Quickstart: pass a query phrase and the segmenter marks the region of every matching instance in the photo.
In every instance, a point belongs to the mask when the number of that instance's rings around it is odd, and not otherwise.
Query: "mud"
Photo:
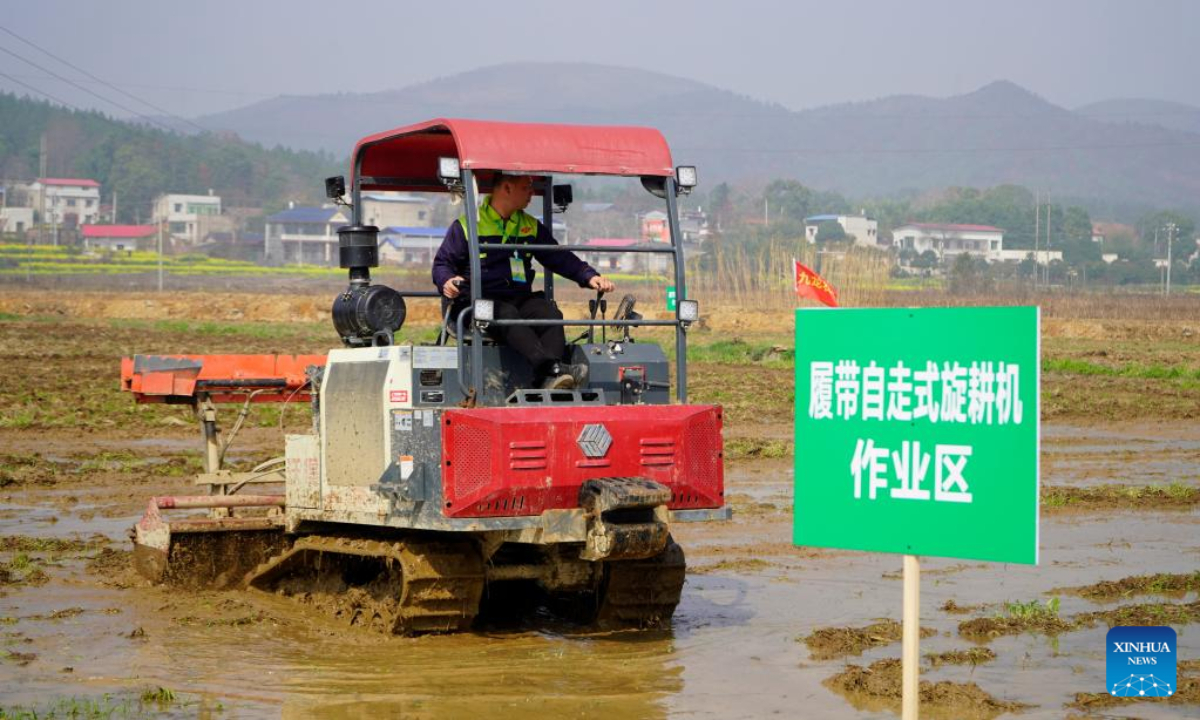
[[[1019,617],[1007,616],[976,618],[959,623],[958,630],[959,634],[970,639],[984,641],[1001,636],[1033,632],[1052,636],[1071,631],[1079,626],[1077,622],[1061,618],[1056,615],[1045,615],[1034,617]]]
[[[1186,604],[1156,603],[1138,604],[1118,607],[1113,609],[1081,614],[1077,619],[1077,624],[1094,624],[1098,623],[1108,626],[1147,626],[1164,625],[1177,626],[1200,622],[1200,601]]]
[[[896,621],[888,619],[860,628],[843,627],[835,628],[820,628],[803,639],[814,659],[825,660],[842,657],[860,655],[869,648],[884,646],[901,641],[903,626]],[[920,633],[923,638],[936,634],[936,630],[929,628],[922,628]]]
[[[943,665],[976,665],[994,660],[996,656],[995,651],[984,647],[976,647],[965,650],[955,650],[938,653],[931,653],[924,656],[926,660],[931,666],[936,667]]]
[[[1077,693],[1067,707],[1090,712],[1118,708],[1130,712],[1141,712],[1149,706],[1164,705],[1178,705],[1195,707],[1200,704],[1200,678],[1180,674],[1177,679],[1177,690],[1171,697],[1139,698],[1117,697],[1107,693]]]
[[[1019,712],[1029,706],[1017,702],[999,700],[983,690],[975,682],[960,683],[948,681],[921,681],[919,685],[922,716],[934,718],[990,719],[1005,713]],[[872,708],[882,707],[895,712],[900,708],[902,680],[902,663],[896,659],[882,659],[865,668],[853,665],[825,681],[828,687],[844,695],[855,707]]]
[[[1134,485],[1107,485],[1092,487],[1067,487],[1055,486],[1043,488],[1041,494],[1043,510],[1048,513],[1077,510],[1095,511],[1113,509],[1189,510],[1200,504],[1200,488],[1176,483],[1169,485],[1138,486]]]
[[[150,579],[159,580],[167,585],[187,590],[206,589],[220,589],[241,587],[245,576],[256,567],[290,546],[292,540],[283,534],[282,530],[247,530],[221,533],[179,533],[172,536],[170,551],[160,578],[153,577],[153,567],[143,563],[141,557],[156,552],[145,548],[134,548],[134,562],[139,572]]]
[[[690,567],[672,625],[650,632],[586,632],[535,612],[452,636],[393,638],[340,623],[291,598],[250,591],[190,591],[149,585],[129,573],[127,532],[151,495],[195,492],[189,476],[199,469],[199,436],[188,408],[136,406],[115,389],[116,360],[130,352],[323,352],[330,344],[325,295],[311,298],[313,310],[275,296],[138,296],[51,294],[0,295],[0,312],[30,313],[30,318],[0,321],[0,536],[21,538],[0,556],[5,570],[21,554],[46,578],[42,584],[0,584],[0,708],[64,709],[110,698],[137,711],[143,692],[162,688],[176,695],[168,714],[237,717],[588,717],[895,717],[894,699],[835,693],[822,683],[844,667],[795,641],[825,628],[860,629],[900,611],[900,557],[792,546],[792,372],[774,366],[703,364],[690,377],[693,400],[728,403],[726,433],[734,452],[726,471],[733,521],[678,528]],[[1200,564],[1197,509],[1162,493],[1118,502],[1080,502],[1079,490],[1119,486],[1200,489],[1200,426],[1195,422],[1200,390],[1178,381],[1051,372],[1044,375],[1043,487],[1070,490],[1062,509],[1044,508],[1038,568],[923,558],[922,624],[938,632],[921,640],[927,683],[973,684],[1000,702],[1026,703],[1021,718],[1062,718],[1079,695],[1104,690],[1104,636],[1111,621],[1178,622],[1180,673],[1196,675],[1200,638],[1194,631],[1194,589],[1161,604],[1063,594],[1061,620],[1077,624],[1069,632],[1000,634],[986,639],[995,659],[961,666],[931,659],[963,652],[957,608],[983,618],[1012,598],[1043,602],[1063,588],[1094,586],[1118,578],[1191,575]],[[1188,367],[1200,366],[1200,336],[1181,336],[1181,326],[1196,322],[1183,317],[1164,321],[1075,321],[1046,318],[1046,355],[1120,367],[1136,362]],[[306,427],[305,407],[277,415],[256,407],[230,454],[236,470],[279,454],[284,432]],[[1159,718],[1196,717],[1200,707],[1195,700],[1094,711]],[[690,335],[693,343],[712,342],[739,320],[731,312]],[[768,334],[787,327],[766,314],[738,332]],[[865,646],[858,662],[869,668],[898,646]],[[962,717],[987,703],[974,697],[954,702],[944,717]],[[40,541],[63,542],[59,549],[35,549]],[[12,652],[29,659],[23,666],[7,659]]]
[[[983,609],[983,605],[969,605],[965,606],[958,603],[953,599],[949,599],[938,608],[943,612],[951,614],[968,614],[978,612]]]
[[[1188,592],[1200,592],[1200,570],[1192,573],[1171,574],[1167,573],[1133,576],[1114,581],[1107,580],[1085,586],[1062,588],[1057,592],[1073,594],[1093,600],[1105,601],[1126,598],[1138,595],[1154,594],[1180,597]]]

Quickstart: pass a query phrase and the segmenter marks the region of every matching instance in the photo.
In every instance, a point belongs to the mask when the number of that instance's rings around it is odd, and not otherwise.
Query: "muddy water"
[[[511,717],[760,717],[777,713],[793,717],[894,717],[876,704],[835,694],[821,683],[849,662],[860,665],[900,654],[898,643],[841,660],[815,662],[800,639],[820,627],[865,625],[879,618],[900,617],[900,557],[790,548],[791,472],[787,462],[763,461],[731,467],[728,490],[747,510],[729,524],[682,528],[679,534],[693,568],[672,630],[658,633],[583,634],[544,618],[464,635],[402,639],[342,630],[282,599],[255,593],[177,593],[157,588],[109,586],[75,558],[45,569],[52,581],[39,587],[0,586],[0,619],[0,649],[37,655],[27,666],[0,660],[0,707],[44,706],[49,699],[139,692],[147,686],[167,686],[191,704],[174,710],[187,717],[222,708],[221,717]],[[922,624],[939,632],[921,643],[923,653],[971,647],[955,630],[967,617],[937,610],[947,600],[969,605],[1045,599],[1052,589],[1153,572],[1190,572],[1200,569],[1200,512],[1110,512],[1047,516],[1042,523],[1042,566],[1032,568],[932,559],[923,561]],[[976,682],[995,697],[1034,705],[1021,718],[1060,718],[1076,692],[1100,692],[1104,685],[1104,626],[1049,638],[1038,635],[1003,636],[987,644],[998,656],[986,665],[923,668],[923,679]],[[85,520],[27,494],[0,508],[0,535],[88,536],[95,532],[117,537],[135,515]],[[1124,431],[1093,440],[1091,429],[1052,428],[1048,433],[1047,452],[1113,452],[1122,445],[1141,448],[1153,433]],[[1126,482],[1140,472],[1138,460],[1113,461],[1121,478],[1092,468],[1084,478],[1067,459],[1045,473],[1045,483]],[[1110,716],[1196,717],[1200,707],[1145,705],[1115,709]],[[1179,658],[1200,658],[1200,627],[1179,626]],[[1063,595],[1062,615],[1114,606]],[[84,612],[58,620],[31,617],[77,607]],[[1140,597],[1128,602],[1155,602],[1164,598]],[[1167,450],[1195,441],[1184,437]]]
[[[1139,485],[1180,482],[1195,486],[1200,485],[1200,438],[1193,423],[1179,425],[1138,425],[1110,428],[1086,428],[1053,426],[1044,430],[1042,443],[1044,479],[1060,484],[1086,485],[1115,482]]]

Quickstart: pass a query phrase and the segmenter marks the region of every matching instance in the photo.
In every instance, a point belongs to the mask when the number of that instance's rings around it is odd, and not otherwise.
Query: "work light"
[[[461,179],[461,170],[458,157],[440,157],[438,160],[438,177],[444,183],[449,183],[457,181]]]
[[[490,299],[476,299],[473,308],[474,308],[473,315],[476,322],[483,323],[490,323],[494,318],[494,302]]]
[[[678,166],[676,169],[676,177],[677,183],[681,190],[686,194],[697,185],[697,171],[695,166]]]
[[[698,300],[681,300],[678,305],[678,317],[680,321],[687,323],[695,322],[699,316]]]

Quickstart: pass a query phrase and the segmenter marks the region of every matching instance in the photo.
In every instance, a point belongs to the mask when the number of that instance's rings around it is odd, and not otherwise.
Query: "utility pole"
[[[769,227],[769,199],[764,196],[764,222],[766,227]]]
[[[1172,254],[1173,239],[1175,230],[1175,224],[1170,222],[1167,226],[1167,258],[1166,277],[1165,294],[1169,295],[1171,290]]]
[[[1159,227],[1155,227],[1154,246],[1154,255],[1157,255],[1159,238]],[[1160,267],[1160,284],[1165,290],[1165,269]],[[1154,259],[1156,266],[1158,266],[1159,260],[1156,256]]]
[[[1040,194],[1035,193],[1035,246],[1034,259],[1035,263],[1034,270],[1034,285],[1035,293],[1037,288],[1039,275],[1039,261],[1040,239]]]
[[[116,190],[114,190],[113,193],[112,213],[111,224],[118,224],[118,194]]]
[[[1051,242],[1051,227],[1052,205],[1049,190],[1047,196],[1046,229],[1046,258],[1044,274],[1044,284],[1049,287],[1049,257]]]
[[[163,224],[161,220],[157,224],[158,228],[157,237],[158,263],[158,291],[162,292],[164,287],[163,276]]]
[[[38,235],[39,239],[39,243],[44,243],[44,232],[46,221],[46,184],[48,155],[47,140],[45,132],[43,132],[40,138],[39,155],[39,183],[41,186],[39,193],[39,203],[40,227]]]

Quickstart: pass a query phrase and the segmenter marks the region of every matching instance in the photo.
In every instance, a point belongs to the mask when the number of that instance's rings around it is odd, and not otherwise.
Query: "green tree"
[[[1173,260],[1184,261],[1195,250],[1196,224],[1193,218],[1178,211],[1170,210],[1163,210],[1145,215],[1138,221],[1138,228],[1142,238],[1143,244],[1148,246],[1153,258],[1164,259],[1168,256],[1166,246],[1170,225],[1174,225],[1174,239],[1171,250]]]
[[[987,263],[982,259],[976,260],[965,252],[956,256],[951,266],[948,276],[948,288],[951,293],[958,295],[984,293],[991,290],[991,278],[988,272]]]
[[[1092,222],[1087,212],[1082,208],[1074,206],[1069,206],[1061,213],[1062,227],[1061,231],[1063,258],[1066,263],[1073,266],[1100,260],[1101,248],[1099,244],[1092,241]]]
[[[847,235],[841,224],[836,221],[831,220],[818,223],[815,240],[818,243],[836,242],[847,239]]]
[[[788,220],[794,223],[803,222],[804,218],[813,214],[814,192],[800,183],[792,180],[773,180],[765,189],[763,195],[770,221],[783,220]]]

